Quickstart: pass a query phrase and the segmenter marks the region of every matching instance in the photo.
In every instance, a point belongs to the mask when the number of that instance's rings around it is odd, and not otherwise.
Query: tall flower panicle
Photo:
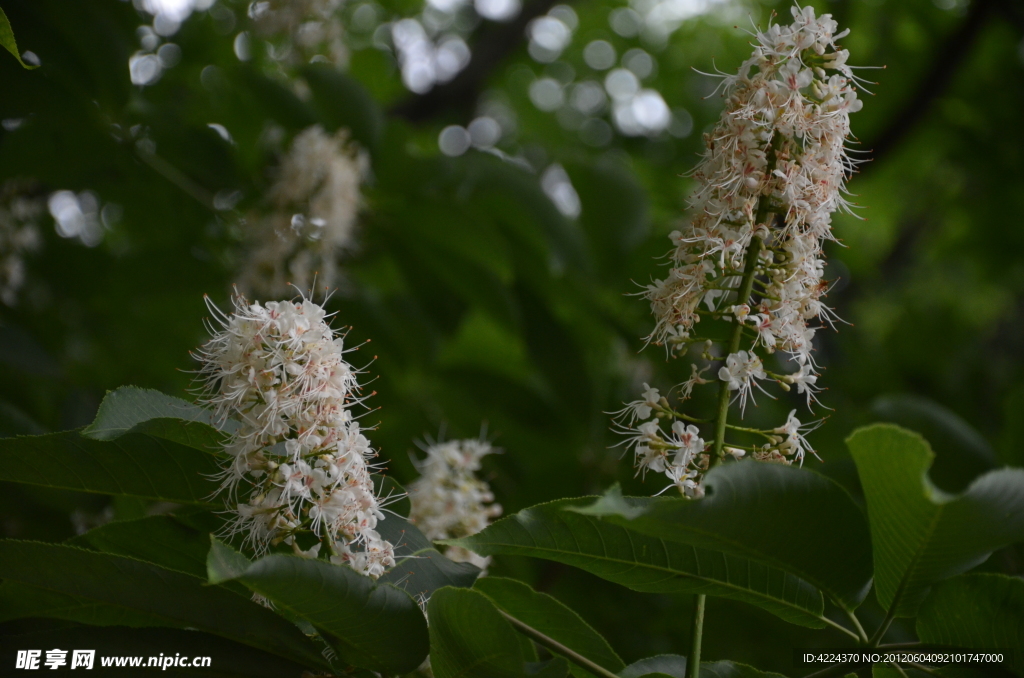
[[[42,241],[39,222],[45,210],[45,204],[40,197],[32,197],[26,190],[28,186],[22,182],[11,180],[0,186],[0,302],[8,306],[14,306],[17,302],[19,292],[25,280],[25,267],[24,256],[38,249]]]
[[[347,563],[356,571],[376,579],[394,564],[394,547],[374,530],[384,515],[371,478],[375,453],[352,413],[352,408],[362,402],[357,370],[345,360],[344,340],[330,328],[325,310],[311,300],[251,303],[236,295],[232,314],[225,314],[209,303],[220,329],[211,328],[212,336],[196,356],[202,363],[199,375],[205,383],[202,399],[222,420],[236,423],[227,443],[221,490],[228,495],[236,513],[230,531],[243,534],[258,553],[284,542],[300,555],[317,558],[323,544],[332,563]]]
[[[744,408],[769,381],[788,391],[793,387],[811,403],[816,400],[818,372],[812,350],[815,331],[836,318],[823,301],[829,285],[824,279],[823,242],[834,239],[831,230],[831,213],[849,209],[843,184],[857,163],[849,158],[844,144],[850,135],[849,114],[861,109],[847,51],[835,44],[843,35],[830,15],[816,17],[812,7],[792,8],[792,25],[773,24],[757,34],[753,53],[735,75],[724,76],[721,85],[727,107],[712,132],[705,135],[706,150],[693,175],[698,185],[690,200],[692,216],[687,229],[673,232],[668,276],[649,285],[643,294],[649,301],[657,323],[648,340],[681,357],[694,348],[708,366],[718,361],[717,380],[702,379],[700,369],[679,390],[682,402],[689,398],[694,385],[715,382]],[[717,418],[701,419],[678,411],[650,388],[641,400],[627,405],[619,419],[641,469],[664,472],[686,496],[700,496],[703,471],[727,455],[791,462],[811,451],[801,432],[807,430],[792,413],[783,427],[763,431],[726,425],[728,400],[723,396]],[[761,444],[727,446],[724,437],[739,432],[761,440]],[[771,371],[776,362],[796,368],[792,372]],[[696,424],[711,424],[701,439]],[[787,357],[782,361],[769,360],[776,351]],[[679,427],[684,427],[690,437],[683,439]],[[697,327],[703,318],[707,329]]]
[[[301,289],[310,289],[315,279],[319,286],[331,287],[338,281],[338,257],[352,246],[354,229],[362,202],[360,187],[368,172],[368,158],[350,141],[346,130],[331,135],[319,126],[313,126],[297,135],[280,163],[264,210],[251,216],[246,228],[249,251],[241,273],[241,287],[252,294],[284,295],[292,284]]]
[[[344,0],[259,0],[249,5],[249,15],[252,20],[255,35],[266,41],[268,55],[273,61],[285,66],[295,66],[318,61],[341,67],[347,64],[349,52],[344,40],[345,32],[338,15]]]
[[[451,539],[471,535],[481,531],[495,518],[501,515],[502,507],[497,504],[488,484],[474,475],[481,467],[481,458],[496,451],[485,440],[469,439],[436,443],[426,447],[426,459],[415,462],[422,476],[408,487],[412,506],[410,518],[430,540]],[[449,547],[445,555],[453,560],[472,563],[485,570],[491,560],[459,547]]]

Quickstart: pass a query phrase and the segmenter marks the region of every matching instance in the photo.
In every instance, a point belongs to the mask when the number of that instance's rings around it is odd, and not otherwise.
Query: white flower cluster
[[[650,302],[657,325],[648,339],[682,355],[694,344],[704,344],[703,358],[723,362],[717,373],[721,387],[734,392],[742,411],[761,381],[772,380],[788,391],[792,385],[811,402],[816,398],[817,367],[811,354],[818,319],[831,323],[835,316],[821,300],[825,293],[823,243],[831,238],[831,214],[838,209],[849,209],[843,182],[857,164],[847,156],[844,144],[850,133],[849,114],[861,109],[847,52],[835,44],[843,35],[830,15],[816,17],[812,7],[792,8],[794,22],[788,26],[773,25],[758,34],[754,52],[735,75],[724,76],[722,86],[727,103],[718,125],[705,137],[706,151],[693,176],[699,185],[690,201],[693,216],[687,230],[672,232],[671,267],[667,277],[648,286],[644,295]],[[658,422],[648,422],[635,430],[629,427],[642,411],[650,416],[646,397],[623,410],[629,416],[628,429],[641,467],[662,470],[688,495],[695,495],[688,482],[699,482],[700,468],[663,460],[661,453],[681,441],[656,433]],[[799,420],[792,414],[783,428],[761,432],[768,444],[749,448],[757,458],[801,461],[808,449]],[[696,326],[703,318],[733,324],[738,341],[713,340],[699,335]],[[761,357],[781,350],[798,369],[790,374],[772,374]],[[663,419],[681,418],[666,403],[652,412]],[[745,454],[743,450],[714,443],[720,453]],[[684,401],[696,382],[692,380],[681,388]],[[715,343],[724,344],[724,356],[711,350]]]
[[[368,172],[368,159],[348,138],[347,130],[330,135],[319,126],[313,126],[297,135],[283,159],[268,194],[269,209],[264,213],[251,217],[247,232],[250,249],[241,274],[240,286],[249,293],[276,296],[286,294],[290,286],[311,290],[315,279],[319,287],[331,287],[338,281],[338,256],[352,246],[353,232],[362,202],[360,186]]]
[[[268,56],[274,61],[287,66],[294,66],[317,61],[329,63],[340,67],[346,65],[349,53],[344,41],[345,32],[338,14],[344,0],[259,0],[249,5],[249,15],[253,22],[255,34],[266,41]]]
[[[18,293],[25,281],[25,272],[24,255],[37,250],[40,246],[42,241],[38,223],[45,210],[45,204],[42,199],[26,196],[23,183],[12,180],[5,183],[0,189],[0,302],[8,306],[13,306],[17,303]]]
[[[245,535],[258,553],[283,542],[300,555],[317,557],[323,543],[333,563],[347,563],[356,571],[376,579],[394,564],[394,547],[373,529],[384,516],[371,479],[373,451],[350,410],[362,401],[356,371],[344,358],[343,338],[330,329],[324,309],[310,300],[250,304],[237,295],[234,312],[228,315],[209,305],[221,326],[197,356],[202,363],[199,375],[205,381],[204,400],[223,420],[234,419],[238,425],[225,448],[230,460],[224,470],[222,488],[238,508],[231,530]],[[315,543],[304,551],[298,542]]]
[[[425,459],[416,463],[421,476],[408,487],[412,507],[409,519],[431,540],[453,539],[478,533],[503,512],[501,506],[493,502],[494,497],[487,483],[473,475],[481,469],[480,459],[496,450],[485,440],[468,439],[437,443],[427,447]],[[453,560],[472,563],[484,570],[491,560],[459,547],[449,547],[444,554]]]

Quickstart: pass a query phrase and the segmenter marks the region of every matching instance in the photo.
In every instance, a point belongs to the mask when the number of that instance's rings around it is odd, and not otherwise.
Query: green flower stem
[[[704,612],[706,603],[706,594],[699,594],[695,596],[693,622],[691,632],[691,647],[689,656],[687,657],[686,670],[686,678],[698,678],[699,674]]]
[[[618,678],[614,673],[604,668],[516,618],[499,609],[500,614],[518,630],[549,650],[563,656],[579,666],[600,678]]]

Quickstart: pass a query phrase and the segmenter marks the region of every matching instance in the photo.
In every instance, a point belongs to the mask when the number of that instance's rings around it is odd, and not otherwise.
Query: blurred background
[[[690,171],[723,104],[710,73],[734,71],[750,52],[751,31],[777,13],[788,24],[790,6],[780,0],[291,0],[0,0],[31,71],[0,54],[0,435],[36,434],[86,425],[106,391],[129,383],[188,398],[196,350],[207,337],[205,296],[227,309],[233,284],[258,300],[290,298],[312,285],[348,335],[352,363],[367,366],[374,441],[397,481],[411,482],[418,441],[484,435],[505,452],[486,459],[486,478],[507,513],[553,498],[598,492],[617,481],[637,495],[661,491],[661,480],[636,478],[612,431],[610,413],[638,396],[645,382],[665,390],[689,376],[689,365],[643,343],[653,324],[645,302],[633,296],[662,270],[669,232],[684,225]],[[932,480],[956,492],[989,467],[1024,464],[1024,7],[1020,0],[836,0],[810,3],[852,30],[844,45],[872,84],[852,122],[863,170],[849,182],[861,218],[836,214],[827,277],[835,282],[827,300],[848,323],[818,334],[825,423],[810,439],[823,460],[807,463],[859,492],[843,439],[858,425],[885,419],[922,431],[938,453]],[[634,594],[557,564],[498,558],[491,572],[520,578],[562,599],[603,632],[627,662],[659,652],[687,652],[689,597]],[[708,603],[704,656],[790,673],[793,646],[843,646],[843,637],[790,626],[754,608],[712,598]],[[60,540],[103,520],[137,516],[147,508],[91,495],[0,487],[0,532],[9,537]],[[750,422],[775,427],[802,404],[794,394],[747,409]],[[986,568],[1024,573],[1022,551],[995,553]]]

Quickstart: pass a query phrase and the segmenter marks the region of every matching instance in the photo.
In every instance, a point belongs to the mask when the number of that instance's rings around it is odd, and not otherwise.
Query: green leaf
[[[859,429],[847,441],[858,470],[866,498],[874,552],[875,582],[879,602],[897,617],[913,617],[932,584],[971,569],[985,560],[994,549],[1024,539],[1024,469],[1004,469],[988,473],[976,479],[964,493],[958,496],[947,495],[933,486],[926,473],[934,457],[926,441],[918,435],[895,426],[882,424]]]
[[[37,65],[26,64],[22,59],[20,52],[17,46],[12,27],[7,17],[2,8],[0,8],[0,44],[15,57],[22,66],[26,69],[34,69],[38,67]]]
[[[42,618],[59,619],[97,626],[119,626],[142,627],[166,626],[166,621],[160,617],[139,611],[107,604],[83,597],[37,587],[14,581],[6,581],[0,585],[0,622],[28,618]]]
[[[102,402],[93,422],[82,431],[82,435],[93,439],[107,441],[116,439],[130,431],[167,439],[209,452],[217,451],[223,443],[223,436],[219,431],[232,432],[238,425],[232,420],[218,421],[212,412],[184,400],[167,395],[155,390],[126,386],[108,393]]]
[[[140,613],[161,619],[166,626],[194,628],[302,662],[307,666],[328,667],[315,645],[291,623],[267,609],[221,588],[205,586],[201,579],[130,558],[85,550],[70,546],[3,539],[0,543],[0,578],[21,583],[126,610],[130,613]]]
[[[96,653],[93,668],[84,674],[88,676],[125,676],[149,674],[185,678],[298,678],[309,675],[305,666],[263,650],[198,631],[165,628],[157,629],[72,627],[15,635],[0,636],[0,657],[12,657],[17,650],[30,648],[95,649]],[[210,668],[184,667],[151,668],[134,672],[125,667],[102,668],[102,657],[142,657],[142,666],[146,665],[151,657],[161,656],[211,657]]]
[[[931,594],[921,607],[916,626],[919,639],[923,642],[968,649],[994,649],[1013,650],[1012,654],[1005,657],[1004,665],[1019,676],[1024,676],[1024,580],[999,574],[973,573],[956,577],[935,586]]]
[[[388,584],[379,584],[347,567],[330,564],[324,561],[285,555],[272,555],[250,562],[215,540],[207,562],[210,582],[215,583],[235,580],[269,599],[287,614],[307,620],[333,640],[343,660],[356,666],[389,673],[406,673],[417,668],[428,653],[428,638],[425,619],[416,602],[406,593]]]
[[[936,455],[929,477],[942,489],[951,492],[962,492],[975,477],[998,466],[996,455],[986,440],[967,422],[955,413],[930,399],[908,394],[880,396],[872,404],[871,410],[880,420],[898,425],[920,433],[928,441]]]
[[[452,561],[436,550],[430,540],[426,538],[420,530],[405,519],[389,514],[384,520],[378,522],[376,529],[380,535],[394,545],[396,565],[379,579],[379,583],[389,583],[419,599],[428,599],[434,591],[445,586],[470,587],[480,574],[480,569],[469,563]]]
[[[865,516],[845,490],[832,480],[807,469],[748,461],[715,467],[706,476],[707,497],[697,501],[675,498],[623,498],[617,485],[593,505],[579,510],[590,515],[603,516],[609,521],[647,535],[743,557],[793,573],[822,590],[847,609],[855,609],[868,592],[872,575],[870,534]]]
[[[208,535],[181,523],[175,517],[160,515],[131,520],[112,522],[93,529],[71,540],[72,545],[87,546],[99,551],[138,559],[201,578],[206,578],[206,561],[210,543]]]
[[[219,486],[212,478],[220,470],[214,457],[187,445],[147,434],[132,432],[110,441],[99,441],[83,437],[77,430],[40,436],[0,439],[0,480],[47,487],[116,495],[125,495],[176,503],[215,506],[220,503],[212,497]]]
[[[642,659],[629,665],[618,672],[619,678],[648,678],[666,676],[670,678],[685,678],[687,659],[684,655],[665,654]]]
[[[744,601],[759,606],[793,623],[819,628],[829,624],[823,617],[823,600],[820,591],[798,577],[744,558],[646,536],[600,519],[567,510],[593,504],[593,498],[584,497],[554,501],[529,508],[494,523],[478,534],[446,542],[464,547],[482,555],[508,554],[543,558],[578,567],[603,578],[641,592],[678,593],[701,593]]]
[[[570,666],[566,659],[559,656],[555,656],[543,662],[526,662],[524,665],[526,675],[536,678],[567,678],[570,672]]]
[[[897,667],[890,663],[879,662],[871,665],[872,678],[906,678]]]
[[[212,412],[183,400],[152,389],[145,389],[133,386],[124,386],[107,393],[101,403],[93,422],[82,431],[82,435],[99,440],[111,440],[119,437],[141,423],[153,419],[179,419],[200,422],[217,428]]]
[[[534,591],[527,585],[515,580],[497,577],[486,577],[478,580],[472,588],[483,593],[500,609],[597,664],[613,672],[623,669],[625,665],[605,639],[585,622],[578,614],[549,595]],[[591,673],[575,665],[570,668],[574,676],[589,677]]]
[[[446,587],[435,592],[428,604],[428,616],[430,620],[430,657],[432,670],[436,678],[523,678],[525,674],[523,657],[513,628],[486,596],[474,590]]]

